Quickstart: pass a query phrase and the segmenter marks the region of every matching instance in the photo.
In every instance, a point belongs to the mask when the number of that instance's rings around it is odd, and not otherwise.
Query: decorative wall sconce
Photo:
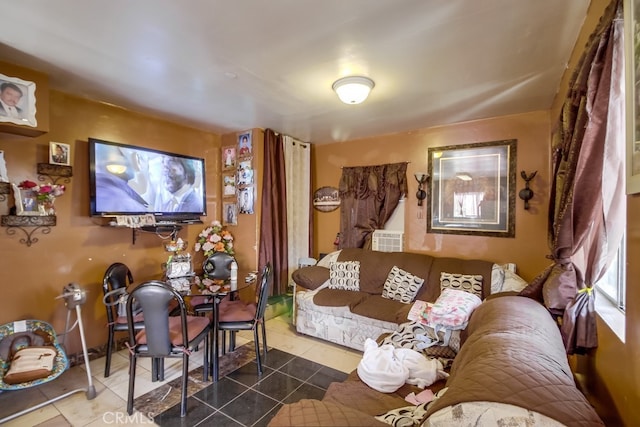
[[[529,182],[536,176],[537,172],[536,170],[531,174],[527,176],[524,170],[521,172],[521,176],[525,181],[525,188],[519,191],[519,196],[524,202],[524,209],[527,210],[529,209],[529,200],[533,198],[534,193],[529,187]]]
[[[428,181],[429,177],[429,174],[419,172],[414,175],[419,185],[418,186],[418,191],[416,192],[416,196],[418,200],[418,206],[422,206],[423,205],[423,201],[426,197],[427,195],[423,188],[424,184]]]

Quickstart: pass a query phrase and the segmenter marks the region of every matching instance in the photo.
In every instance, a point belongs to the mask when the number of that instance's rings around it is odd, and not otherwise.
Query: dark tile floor
[[[205,425],[228,426],[266,426],[283,404],[295,402],[301,399],[322,399],[330,382],[340,382],[347,378],[347,374],[291,354],[275,349],[268,351],[267,358],[263,362],[263,374],[258,376],[255,360],[243,366],[188,398],[188,412],[184,419],[180,417],[179,404],[154,417],[154,422],[161,426],[190,426]]]

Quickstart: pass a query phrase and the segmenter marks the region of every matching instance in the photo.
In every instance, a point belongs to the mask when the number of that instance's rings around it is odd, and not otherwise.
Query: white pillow
[[[509,270],[504,270],[504,282],[502,287],[501,292],[513,291],[518,292],[522,291],[528,284],[526,281],[515,273]]]
[[[321,259],[318,261],[316,265],[322,267],[329,268],[331,262],[336,262],[341,250],[339,250],[330,253],[326,255]]]
[[[493,264],[491,276],[491,294],[495,293],[500,292],[503,286],[505,273],[503,267],[497,264]]]

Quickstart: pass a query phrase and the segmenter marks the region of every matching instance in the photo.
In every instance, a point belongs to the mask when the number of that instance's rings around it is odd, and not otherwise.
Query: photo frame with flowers
[[[18,185],[12,183],[13,192],[15,203],[16,211],[16,215],[25,216],[35,216],[40,215],[38,208],[37,197],[34,191],[27,189],[19,188]]]

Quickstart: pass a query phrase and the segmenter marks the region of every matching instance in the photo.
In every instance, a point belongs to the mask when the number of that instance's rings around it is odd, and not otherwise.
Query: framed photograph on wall
[[[28,81],[0,74],[0,122],[8,122],[20,125],[24,125],[33,127],[37,127],[36,112],[36,98],[35,96],[36,86],[35,82]]]
[[[431,177],[431,203],[428,211],[427,232],[445,234],[479,235],[497,237],[515,237],[515,176],[517,140],[512,140],[498,141],[428,148],[428,172]]]
[[[223,170],[234,169],[236,165],[236,147],[222,147],[222,154]]]
[[[235,202],[231,203],[226,203],[226,201],[223,205],[223,225],[237,225],[237,205]]]
[[[252,151],[252,132],[248,131],[238,135],[238,158],[247,158],[252,157],[253,152]]]
[[[226,174],[224,175],[223,176],[223,195],[224,197],[235,196],[236,194],[236,179],[235,175],[231,174]]]
[[[70,160],[71,154],[70,149],[70,145],[68,144],[56,142],[49,142],[49,164],[66,165],[70,165]]]
[[[252,160],[243,160],[245,161],[240,161],[238,169],[238,186],[245,186],[253,184],[254,180],[254,172],[252,166]]]
[[[252,185],[251,187],[247,187],[240,190],[238,199],[239,203],[239,214],[254,214],[254,190]]]

